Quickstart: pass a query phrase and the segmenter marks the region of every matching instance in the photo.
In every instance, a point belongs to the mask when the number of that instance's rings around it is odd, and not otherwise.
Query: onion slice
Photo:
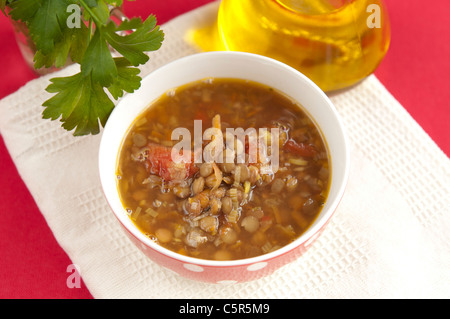
[[[213,190],[217,189],[220,185],[222,181],[223,177],[223,173],[222,172],[215,162],[213,162],[211,163],[213,168],[216,181],[212,188],[212,190]]]

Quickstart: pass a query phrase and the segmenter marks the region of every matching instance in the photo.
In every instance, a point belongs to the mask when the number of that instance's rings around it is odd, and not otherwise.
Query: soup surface
[[[170,91],[156,101],[136,119],[124,139],[117,166],[117,183],[122,202],[132,220],[143,233],[158,244],[177,253],[197,258],[217,260],[230,260],[248,258],[271,252],[288,244],[300,236],[314,221],[320,212],[328,194],[330,173],[328,154],[320,132],[315,125],[297,104],[275,90],[257,83],[235,79],[205,79]],[[239,135],[239,128],[247,134]]]

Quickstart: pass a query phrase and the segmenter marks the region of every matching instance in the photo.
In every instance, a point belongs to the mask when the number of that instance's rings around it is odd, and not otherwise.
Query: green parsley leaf
[[[54,65],[59,68],[64,66],[67,62],[69,56],[72,62],[81,63],[82,58],[84,57],[87,46],[87,39],[89,35],[89,29],[82,23],[79,28],[66,28],[63,33],[63,37],[59,42],[55,43],[54,49],[47,55],[43,54],[41,50],[37,51],[34,58],[34,67],[37,69],[44,67],[48,68]]]
[[[97,29],[86,51],[81,64],[81,73],[85,76],[92,72],[92,80],[99,83],[104,87],[109,87],[117,76],[117,69],[110,51],[101,31]]]
[[[122,5],[123,4],[123,0],[104,0],[109,4],[114,6],[118,6],[117,7]],[[135,1],[133,0],[128,0],[131,1]]]
[[[38,10],[42,4],[42,0],[18,0],[9,4],[11,11],[9,14],[11,18],[17,21],[21,21],[25,23],[29,22],[35,15]]]
[[[91,8],[96,7],[97,5],[97,0],[84,0],[85,3]]]
[[[27,24],[28,26],[30,35],[37,47],[45,55],[50,53],[54,48],[55,43],[59,41],[63,37],[63,33],[62,29],[67,28],[66,21],[69,15],[67,11],[67,6],[72,2],[69,0],[40,0],[40,5],[34,15]]]
[[[11,18],[26,24],[37,51],[34,58],[35,68],[56,66],[63,67],[69,59],[80,64],[80,73],[70,76],[51,79],[46,91],[56,94],[44,103],[43,118],[53,120],[60,119],[64,128],[69,131],[74,130],[74,135],[98,134],[100,129],[100,125],[104,126],[115,104],[111,98],[118,100],[125,92],[132,93],[140,87],[141,83],[138,66],[147,62],[149,57],[145,52],[159,50],[164,39],[164,34],[157,25],[155,16],[151,15],[144,21],[139,18],[123,21],[118,26],[110,20],[110,13],[108,5],[122,5],[123,0],[0,0],[0,10],[4,11],[7,5],[10,9],[9,14]],[[72,20],[77,19],[72,8],[68,10],[70,4],[76,4],[80,9],[80,18],[82,22],[78,27],[72,28],[74,23],[68,24],[68,18]],[[114,58],[110,48],[115,49],[120,56]]]
[[[81,2],[83,6],[86,10],[84,14],[85,14],[85,18],[88,19],[92,17],[98,26],[102,26],[106,25],[110,16],[110,12],[107,3],[104,2],[106,1],[100,0],[83,0]]]
[[[145,64],[149,58],[145,51],[154,51],[159,49],[164,38],[164,34],[156,24],[156,20],[155,16],[151,15],[142,23],[141,18],[135,18],[129,21],[125,21],[118,27],[111,21],[105,28],[105,37],[111,46],[131,62],[132,65],[137,66],[141,64]],[[130,26],[134,26],[135,31],[131,34],[122,36],[116,33],[116,32],[128,29]]]
[[[43,118],[48,119],[55,120],[61,117],[62,127],[69,131],[75,129],[74,135],[77,136],[89,134],[99,134],[99,120],[103,127],[114,107],[114,103],[109,98],[100,84],[94,82],[90,74],[83,76],[81,72],[69,77],[55,78],[51,79],[52,84],[49,85],[46,90],[50,93],[58,93],[47,101],[42,105],[47,108],[43,111]]]
[[[109,91],[114,98],[117,99],[123,96],[124,92],[132,93],[140,87],[140,83],[142,79],[137,75],[141,72],[137,67],[132,67],[129,61],[124,58],[116,58],[114,59],[118,72],[118,76],[112,85],[108,87]]]

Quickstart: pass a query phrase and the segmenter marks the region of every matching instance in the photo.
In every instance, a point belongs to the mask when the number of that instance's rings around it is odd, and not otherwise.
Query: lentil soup
[[[122,203],[135,225],[147,236],[161,246],[183,255],[209,260],[233,260],[253,257],[271,252],[288,244],[300,236],[312,224],[319,214],[327,197],[330,183],[329,160],[325,142],[318,128],[298,104],[272,88],[251,81],[213,78],[191,83],[168,92],[153,103],[134,121],[123,141],[117,164],[117,184]],[[189,161],[175,162],[171,156],[173,149],[179,141],[171,138],[175,129],[182,127],[195,136],[195,123],[202,122],[202,134],[209,126],[223,132],[224,140],[229,128],[277,129],[276,144],[273,135],[260,136],[268,146],[278,145],[278,165],[276,170],[267,169],[267,157],[274,151],[269,147],[252,159],[249,151],[252,141],[248,136],[243,140],[235,137],[232,152],[224,152],[228,146],[224,141],[223,152],[214,156],[220,160],[203,162]],[[203,140],[200,146],[191,141],[191,150],[183,150],[183,155],[192,158],[218,139]],[[236,155],[239,147],[244,155],[244,161],[239,161]]]

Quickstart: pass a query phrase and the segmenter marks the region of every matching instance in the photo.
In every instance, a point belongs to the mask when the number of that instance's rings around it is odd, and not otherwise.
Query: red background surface
[[[450,25],[447,20],[450,15],[450,4],[448,0],[435,0],[431,2],[424,2],[420,0],[385,0],[390,16],[392,31],[392,40],[390,49],[385,59],[375,73],[380,80],[448,156],[450,152],[449,110],[450,86],[449,74],[450,70]],[[72,262],[58,244],[17,171],[1,138],[0,139],[0,298],[68,298],[93,298],[84,284],[79,288],[68,288],[66,282],[68,275],[67,268]],[[35,77],[22,58],[14,38],[13,30],[7,18],[0,14],[0,37],[1,41],[0,54],[1,60],[0,99],[14,92],[27,82]],[[129,17],[138,16],[146,17],[151,13],[155,14],[161,24],[176,16],[207,3],[212,0],[142,0],[126,3],[125,12]]]

